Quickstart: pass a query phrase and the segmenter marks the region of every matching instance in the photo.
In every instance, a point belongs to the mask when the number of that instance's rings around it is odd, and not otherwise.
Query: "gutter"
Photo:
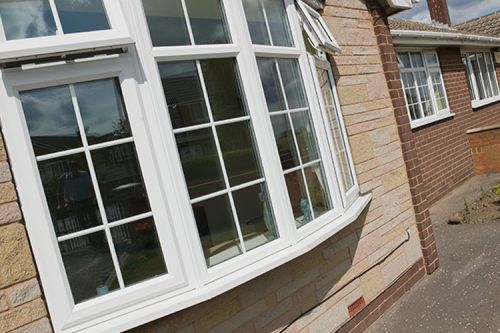
[[[494,47],[500,47],[500,38],[459,33],[440,32],[428,31],[402,30],[392,30],[391,32],[394,44],[399,45],[409,45],[432,46],[471,46]]]

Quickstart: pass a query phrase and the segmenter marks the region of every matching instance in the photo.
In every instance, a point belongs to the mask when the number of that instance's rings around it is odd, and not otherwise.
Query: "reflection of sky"
[[[20,96],[31,137],[44,136],[77,136],[77,127],[76,118],[72,104],[68,86],[63,86],[29,91],[20,93]]]
[[[102,2],[102,0],[56,0],[56,5],[61,23],[64,33],[73,33],[91,31],[104,30],[109,29],[109,25]]]
[[[53,35],[56,33],[56,28],[49,5],[48,0],[24,0],[22,1],[0,1],[0,14],[3,24],[5,33],[8,40],[18,39],[42,36]]]

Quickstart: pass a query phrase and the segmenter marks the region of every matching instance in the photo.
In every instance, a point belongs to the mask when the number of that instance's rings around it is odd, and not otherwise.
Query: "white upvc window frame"
[[[421,97],[415,72],[425,72],[427,84],[428,86],[431,99],[431,104],[434,115],[424,116],[421,118],[414,120],[411,117],[408,100],[405,92],[404,95],[411,128],[414,129],[455,116],[450,112],[450,108],[447,93],[446,87],[443,76],[438,55],[436,50],[408,49],[404,48],[402,49],[397,49],[397,54],[402,53],[406,53],[410,55],[412,53],[420,53],[423,61],[424,67],[420,67],[404,68],[400,65],[398,60],[399,69],[401,74],[406,73],[412,73],[417,93],[418,105],[419,109],[423,111]],[[431,73],[439,73],[441,82],[442,83],[446,108],[441,110],[438,109],[437,100],[433,86]],[[435,64],[428,63],[427,55],[433,55],[437,61]],[[401,83],[403,87],[405,91],[404,79],[401,76]]]
[[[478,108],[495,102],[500,101],[500,88],[496,71],[495,60],[490,49],[461,49],[462,59],[465,57],[466,74],[470,83],[470,88],[472,88],[471,95],[471,103],[473,108]],[[498,94],[488,98],[481,99],[478,85],[478,81],[482,86],[483,91],[486,91],[484,84],[484,79],[482,71],[480,69],[480,76],[481,77],[477,78],[470,60],[471,59],[467,56],[471,54],[482,54],[487,57],[492,65],[493,69],[493,78],[491,77],[491,73],[488,72],[488,79],[491,80],[493,85],[492,88],[497,90]],[[485,60],[486,63],[486,57]]]
[[[56,35],[12,40],[6,40],[5,34],[3,26],[0,21],[0,63],[14,61],[26,58],[30,58],[34,55],[41,57],[57,54],[64,54],[79,51],[130,45],[134,43],[130,36],[123,13],[121,1],[111,0],[102,0],[107,16],[110,27],[110,30],[104,30],[85,32],[66,34],[62,34],[61,25],[53,0],[50,0],[50,4],[54,17],[58,31]]]
[[[241,1],[223,0],[227,21],[233,44],[221,45],[201,45],[153,48],[140,0],[123,0],[123,21],[130,22],[131,35],[138,48],[130,48],[127,55],[112,55],[107,59],[89,58],[57,66],[47,64],[29,69],[9,69],[1,72],[0,97],[3,107],[0,111],[0,116],[26,223],[54,327],[57,332],[97,332],[126,330],[205,301],[283,264],[309,251],[356,220],[372,199],[370,194],[361,196],[355,175],[356,184],[346,195],[338,178],[337,160],[332,150],[333,145],[317,95],[314,73],[310,66],[310,59],[306,52],[297,11],[293,0],[284,0],[295,47],[252,46]],[[116,76],[120,78],[124,98],[135,140],[143,174],[148,174],[149,180],[145,179],[163,253],[166,258],[168,274],[126,288],[79,304],[74,305],[57,244],[19,99],[17,91],[60,85]],[[235,58],[240,72],[241,82],[251,119],[280,238],[251,251],[213,267],[207,268],[192,209],[173,130],[168,113],[157,64],[163,61],[208,59],[211,58]],[[298,62],[313,123],[317,131],[319,148],[323,161],[334,209],[299,229],[295,225],[282,169],[258,69],[256,57],[296,58]],[[347,137],[342,123],[343,134]]]

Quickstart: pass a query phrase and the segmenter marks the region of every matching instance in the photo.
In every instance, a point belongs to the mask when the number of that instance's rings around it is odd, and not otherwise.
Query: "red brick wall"
[[[485,128],[471,132],[468,136],[476,173],[482,174],[485,173],[500,172],[500,122],[498,125]]]
[[[429,205],[431,205],[474,174],[472,156],[466,132],[471,129],[488,126],[500,123],[500,101],[478,109],[472,109],[464,65],[463,65],[459,48],[440,48],[438,52],[451,111],[455,116],[449,119],[420,128],[413,131],[417,154],[421,163],[421,170],[424,181],[427,200]],[[500,80],[500,66],[496,65],[497,76]]]
[[[448,0],[427,0],[431,19],[437,21],[441,23],[447,24],[451,26],[451,21],[448,8],[447,1]]]

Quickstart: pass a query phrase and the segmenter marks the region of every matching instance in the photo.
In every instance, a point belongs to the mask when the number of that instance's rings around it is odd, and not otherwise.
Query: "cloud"
[[[500,5],[498,0],[479,0],[473,1],[467,0],[448,0],[448,4],[453,25],[482,16],[498,10],[500,10]],[[431,22],[429,11],[428,12],[427,0],[420,0],[420,2],[415,5],[413,9],[405,11],[400,14],[396,15],[396,17],[406,19],[423,22]]]

